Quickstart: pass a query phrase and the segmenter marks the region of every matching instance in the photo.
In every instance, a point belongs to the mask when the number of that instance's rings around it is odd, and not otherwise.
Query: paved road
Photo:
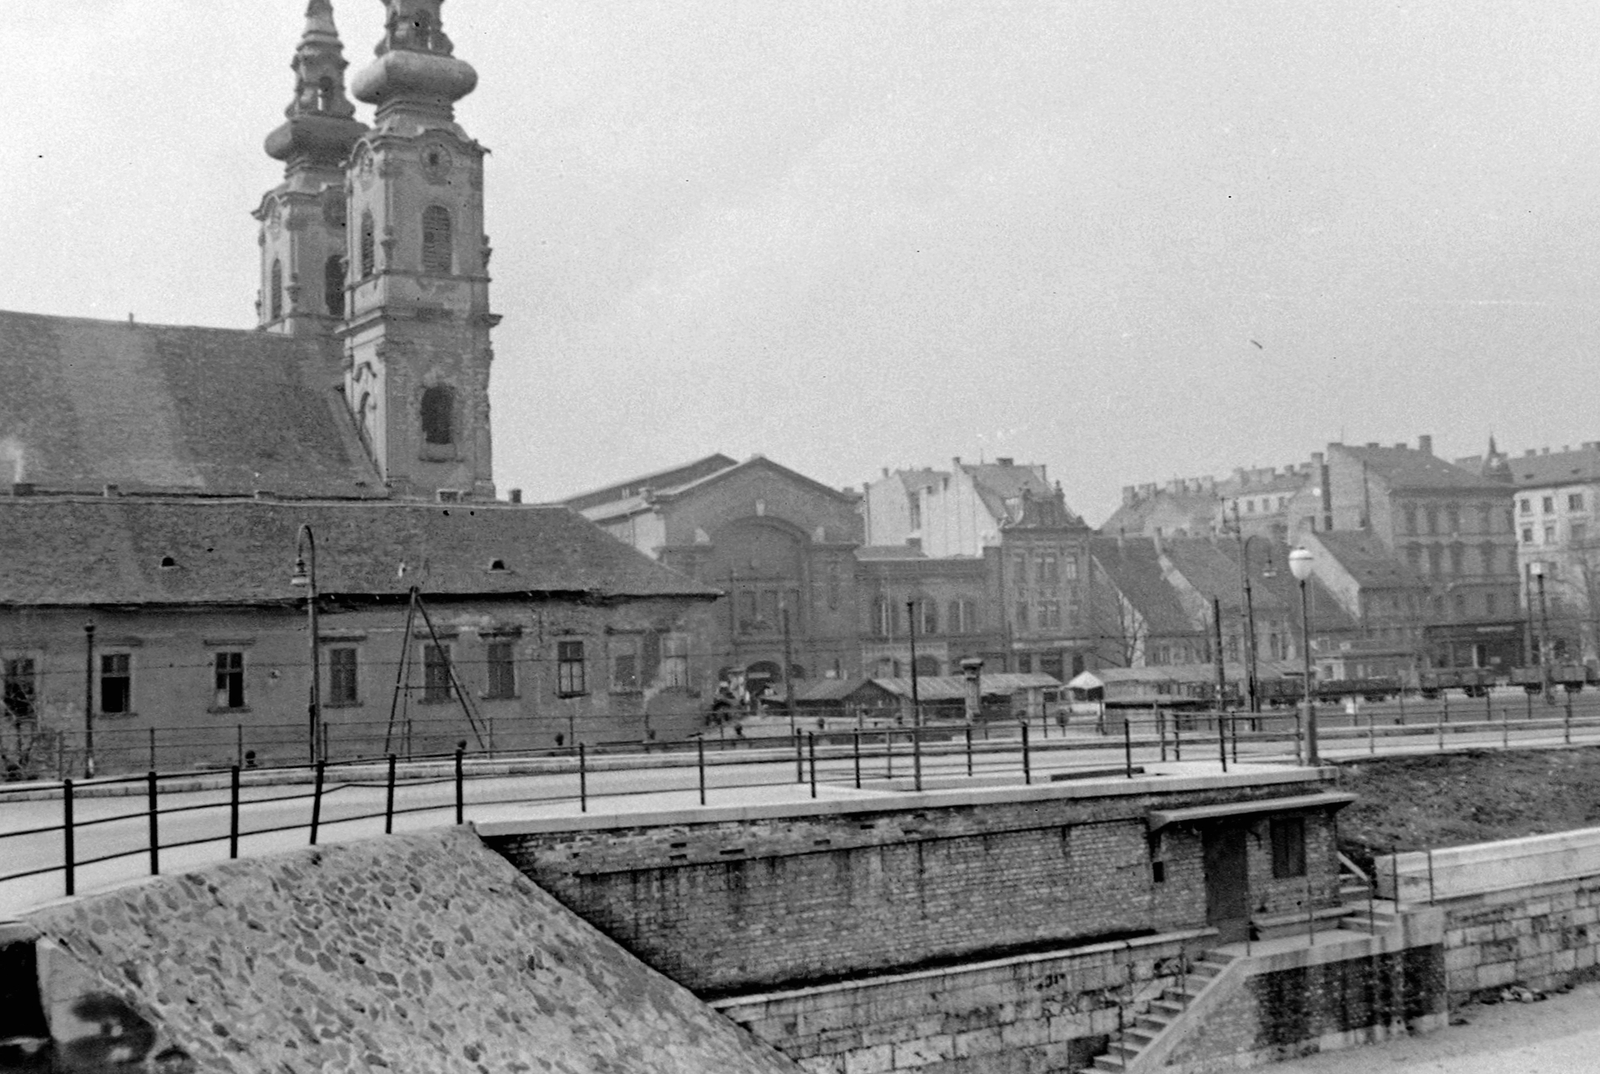
[[[73,856],[79,893],[102,889],[149,875],[150,830],[144,797],[76,797]],[[699,773],[692,753],[596,757],[587,776],[588,813],[607,813],[689,808],[699,805]],[[463,788],[467,820],[579,814],[579,776],[569,761],[543,762],[549,771],[497,776],[474,762]],[[707,749],[706,796],[708,804],[806,799],[812,796],[810,753],[745,747],[735,751]],[[228,857],[230,824],[229,791],[225,787],[161,794],[158,820],[160,871],[176,872]],[[881,741],[867,741],[858,760],[851,745],[818,746],[815,796],[836,799],[910,789],[913,763],[908,744],[900,740],[886,753]],[[253,855],[306,845],[313,807],[309,783],[245,787],[241,793],[239,854]],[[64,836],[58,829],[64,813],[60,798],[0,803],[0,874],[59,868],[65,859]],[[386,792],[382,768],[332,769],[321,806],[318,842],[371,837],[383,832]],[[961,784],[970,776],[983,783],[1024,781],[1023,756],[1017,739],[974,741],[971,755],[959,737],[926,746],[922,761],[925,786]],[[1075,729],[1031,736],[1027,776],[1036,782],[1096,770],[1120,770],[1126,761],[1124,742]],[[1437,750],[1441,736],[1432,727],[1336,726],[1345,719],[1335,716],[1322,737],[1325,758]],[[1561,721],[1523,719],[1449,724],[1442,741],[1450,749],[1563,745],[1566,735]],[[406,778],[396,786],[394,829],[400,831],[455,822],[455,787],[447,765],[430,779]],[[64,894],[64,875],[58,871],[0,882],[0,913],[10,913]],[[1193,771],[1220,771],[1221,761],[1214,733],[1191,729],[1166,742],[1165,761],[1181,760]],[[1291,743],[1244,734],[1236,748],[1239,763],[1292,764]],[[1152,741],[1135,742],[1134,764],[1158,765],[1164,752]],[[1573,743],[1600,742],[1600,725],[1584,723],[1572,729]]]

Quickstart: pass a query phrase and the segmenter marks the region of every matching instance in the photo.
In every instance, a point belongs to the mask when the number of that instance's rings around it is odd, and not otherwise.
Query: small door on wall
[[[1219,930],[1219,943],[1241,942],[1247,938],[1249,926],[1248,860],[1245,827],[1235,824],[1206,825],[1202,831],[1207,904],[1207,923]]]

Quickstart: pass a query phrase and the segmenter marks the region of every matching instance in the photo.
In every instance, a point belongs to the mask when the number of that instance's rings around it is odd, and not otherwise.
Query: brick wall
[[[1201,932],[1042,954],[721,1001],[712,1005],[814,1074],[885,1074],[936,1065],[940,1074],[976,1074],[990,1071],[1079,1070],[1105,1049],[1122,1022],[1128,1022],[1166,987],[1174,986],[1210,933]]]
[[[1281,784],[1097,797],[1062,795],[939,808],[889,809],[859,802],[826,814],[490,835],[487,842],[569,907],[667,975],[706,995],[818,983],[868,973],[900,972],[942,961],[992,957],[1042,947],[1205,926],[1206,902],[1201,839],[1194,829],[1168,828],[1159,842],[1165,880],[1154,881],[1148,810],[1305,792],[1318,785]],[[1308,864],[1312,894],[1320,906],[1336,902],[1336,865],[1329,817],[1308,816]],[[1270,911],[1305,897],[1306,883],[1263,880],[1260,898]],[[1270,875],[1270,840],[1248,839],[1252,876]]]

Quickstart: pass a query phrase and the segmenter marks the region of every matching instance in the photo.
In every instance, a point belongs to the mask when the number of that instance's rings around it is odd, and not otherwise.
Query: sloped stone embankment
[[[40,909],[27,919],[40,933],[38,966],[59,1070],[95,1055],[131,1063],[117,1068],[296,1074],[331,1071],[486,1072],[737,1072],[794,1074],[795,1065],[599,934],[489,850],[467,829],[453,829],[246,860]],[[78,965],[63,974],[63,958]]]

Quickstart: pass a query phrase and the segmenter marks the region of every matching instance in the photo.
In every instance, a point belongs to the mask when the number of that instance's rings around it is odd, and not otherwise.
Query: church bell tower
[[[353,118],[355,109],[345,95],[344,72],[346,67],[329,0],[309,0],[304,33],[290,65],[295,74],[295,94],[285,112],[286,121],[269,135],[264,146],[268,155],[285,163],[285,180],[265,196],[253,214],[260,223],[261,274],[258,301],[258,326],[268,331],[294,335],[332,335],[343,321],[345,310],[346,195],[344,165],[352,147],[368,128]]]
[[[375,126],[353,143],[345,182],[348,193],[347,242],[349,306],[344,325],[346,395],[370,453],[396,496],[493,499],[488,388],[491,354],[489,332],[499,318],[488,309],[488,246],[483,227],[483,149],[454,121],[454,104],[473,90],[478,76],[470,65],[454,57],[439,14],[443,0],[385,0],[386,27],[374,61],[353,80],[353,96],[376,107]]]

